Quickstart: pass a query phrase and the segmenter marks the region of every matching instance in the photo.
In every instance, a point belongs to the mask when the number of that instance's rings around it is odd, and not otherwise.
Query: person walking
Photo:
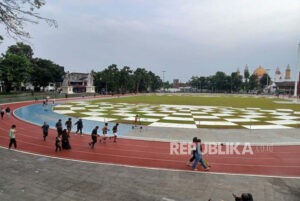
[[[62,132],[62,149],[68,150],[72,149],[71,148],[69,141],[69,134],[68,134],[66,129],[65,128]]]
[[[82,134],[83,124],[82,119],[80,119],[74,124],[77,125],[77,128],[76,135],[79,131],[81,136],[82,136]]]
[[[67,127],[68,136],[70,134],[72,127],[72,118],[67,118],[69,119],[65,122],[65,126]]]
[[[105,125],[102,129],[103,139],[103,143],[106,143],[107,133],[109,131],[108,127],[108,123],[105,123]],[[100,141],[101,143],[101,140]]]
[[[8,118],[10,116],[10,112],[11,110],[9,106],[6,108],[6,114]]]
[[[45,142],[46,140],[46,138],[48,135],[49,126],[45,121],[44,124],[42,127],[43,133],[43,138]]]
[[[98,132],[97,134],[99,127],[97,126],[92,130],[91,139],[92,137],[92,142],[88,143],[91,148],[94,149],[95,142],[96,144],[97,142]]]
[[[55,145],[56,147],[55,152],[59,151],[57,150],[61,151],[62,149],[61,144],[60,146],[61,142],[60,137],[58,136],[56,136]]]
[[[195,158],[196,147],[194,146],[194,149],[192,151],[192,156],[187,163],[187,166],[192,166],[192,162],[196,159]],[[193,139],[193,144],[195,145],[196,142],[197,144],[198,139],[199,138],[195,137]]]
[[[198,162],[200,162],[205,171],[208,171],[209,169],[204,163],[202,156],[201,149],[201,145],[198,141],[198,139],[196,143],[194,143],[196,147],[195,158],[195,160],[193,164],[192,168],[195,172],[197,170],[196,165],[197,167]]]
[[[55,126],[57,130],[58,136],[61,136],[62,134],[63,129],[62,126],[61,120],[60,118],[56,124],[56,126]]]
[[[5,111],[3,107],[2,106],[0,111],[1,115],[1,119],[3,119]]]
[[[136,113],[134,124],[134,127],[137,127],[137,124],[139,117]]]
[[[113,131],[113,135],[114,141],[112,141],[116,143],[117,141],[117,136],[118,128],[119,124],[117,123],[116,123],[112,130]]]
[[[9,131],[10,142],[9,145],[9,150],[11,147],[13,143],[14,145],[15,150],[17,147],[15,136],[16,136],[16,125],[12,125],[10,130]]]

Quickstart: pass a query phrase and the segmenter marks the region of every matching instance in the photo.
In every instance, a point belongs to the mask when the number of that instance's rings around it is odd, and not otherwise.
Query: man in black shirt
[[[88,143],[91,148],[93,149],[95,144],[97,141],[98,133],[97,132],[99,127],[97,125],[93,130],[91,135],[92,141],[93,142]]]
[[[58,136],[61,136],[63,128],[62,130],[62,126],[61,119],[59,119],[57,123],[56,124],[56,125]]]
[[[44,141],[46,141],[46,137],[48,136],[48,132],[49,126],[45,121],[43,127],[42,125],[43,135]]]
[[[6,110],[7,117],[11,116],[10,115],[10,111],[11,111],[10,107],[7,107]]]
[[[67,119],[69,120],[65,122],[66,128],[67,126],[68,136],[70,134],[72,127],[72,119],[70,118]]]
[[[76,135],[79,131],[82,136],[82,132],[83,124],[82,119],[80,119],[74,124],[77,125],[77,128]]]

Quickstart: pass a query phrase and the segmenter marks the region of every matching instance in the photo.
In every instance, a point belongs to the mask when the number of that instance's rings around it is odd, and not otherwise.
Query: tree
[[[20,56],[24,56],[28,58],[30,60],[32,59],[33,55],[34,54],[32,49],[31,46],[27,45],[23,43],[18,43],[15,45],[9,46],[6,52],[6,53],[11,54],[19,55]]]
[[[149,84],[148,88],[149,86],[151,91],[155,91],[163,86],[162,80],[161,80],[159,76],[155,75],[153,72],[149,71],[148,74],[148,81],[150,81],[150,86]],[[166,87],[165,84],[164,86]]]
[[[29,60],[24,56],[17,55],[13,54],[6,54],[2,60],[1,61],[0,66],[1,76],[1,80],[4,81],[4,85],[5,89],[6,92],[10,92],[12,88],[13,84],[14,85],[18,88],[20,87],[22,83],[26,83],[30,78],[32,71],[32,66]]]
[[[250,74],[248,69],[245,69],[244,73],[245,83],[245,89],[247,93],[249,90],[249,80]]]
[[[43,0],[24,0],[20,1],[16,0],[2,0],[0,3],[0,22],[5,28],[9,36],[15,39],[19,39],[30,38],[30,33],[24,30],[24,24],[29,23],[38,24],[39,21],[44,21],[51,26],[57,27],[57,24],[55,20],[43,17],[39,15],[36,11],[46,4]]]
[[[45,87],[49,85],[50,82],[57,82],[61,80],[64,74],[61,67],[58,65],[49,60],[38,58],[36,58],[32,60],[33,66],[33,71],[31,76],[31,80],[32,84],[36,87],[43,87],[44,90],[45,88]]]
[[[230,81],[232,81],[231,86],[232,86],[232,90],[237,92],[237,91],[241,89],[242,83],[242,76],[238,75],[238,74],[237,72],[233,72],[231,75],[232,80]]]
[[[119,82],[121,90],[122,93],[126,93],[128,91],[132,91],[130,90],[134,88],[134,86],[133,71],[128,66],[124,66],[120,71],[120,77]]]
[[[252,74],[249,79],[249,88],[250,90],[254,90],[257,89],[258,85],[259,80],[258,82],[258,76],[254,74]]]
[[[264,74],[261,78],[259,82],[260,82],[261,88],[263,88],[268,85],[270,85],[271,81],[271,79],[268,74]]]
[[[144,91],[148,90],[146,88],[146,83],[145,79],[147,75],[147,71],[143,68],[137,68],[134,73],[135,84],[136,88],[136,93],[139,93],[140,91]]]
[[[220,71],[216,73],[214,77],[215,79],[216,90],[220,90],[222,91],[226,90],[226,74],[224,72],[220,72]]]

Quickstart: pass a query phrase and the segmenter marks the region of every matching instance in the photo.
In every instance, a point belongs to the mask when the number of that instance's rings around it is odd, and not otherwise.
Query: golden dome
[[[257,77],[261,77],[265,74],[267,74],[266,70],[260,66],[253,72],[253,74],[259,76]]]

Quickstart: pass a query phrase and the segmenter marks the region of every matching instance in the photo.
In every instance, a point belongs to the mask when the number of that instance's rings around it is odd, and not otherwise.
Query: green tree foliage
[[[53,63],[52,61],[39,58],[33,58],[34,53],[31,47],[23,43],[18,43],[15,45],[9,46],[5,54],[0,59],[0,79],[3,83],[6,91],[7,92],[11,91],[12,87],[20,88],[21,85],[29,81],[36,87],[43,87],[47,86],[51,82],[61,82],[64,74],[62,67],[58,65]]]
[[[122,69],[118,69],[117,65],[113,64],[102,71],[94,73],[94,83],[98,92],[101,92],[104,88],[106,92],[122,93],[131,92],[143,92],[154,91],[158,89],[162,86],[162,81],[159,76],[155,75],[154,73],[143,68],[138,68],[134,71],[129,67],[125,65]]]
[[[33,85],[37,88],[38,87],[43,87],[43,89],[47,86],[52,82],[58,82],[62,81],[62,76],[63,78],[64,73],[61,66],[58,65],[49,60],[38,58],[36,58],[32,60],[33,71],[31,75],[31,81]]]
[[[9,46],[6,52],[8,54],[13,54],[21,56],[25,56],[26,57],[30,60],[32,59],[33,55],[34,54],[32,49],[31,46],[27,45],[23,43],[18,42],[16,45]]]
[[[268,85],[270,85],[271,81],[271,79],[268,74],[264,74],[260,80],[260,82],[259,80],[261,88],[263,88]]]
[[[249,79],[249,88],[250,90],[254,90],[257,89],[257,88],[259,84],[258,85],[259,81],[258,76],[254,74],[252,74]]]
[[[6,92],[10,92],[13,86],[20,88],[21,84],[27,82],[30,78],[33,71],[32,66],[28,58],[27,58],[23,55],[9,54],[8,52],[1,60],[0,67],[1,75],[1,79],[4,83],[4,87]]]

